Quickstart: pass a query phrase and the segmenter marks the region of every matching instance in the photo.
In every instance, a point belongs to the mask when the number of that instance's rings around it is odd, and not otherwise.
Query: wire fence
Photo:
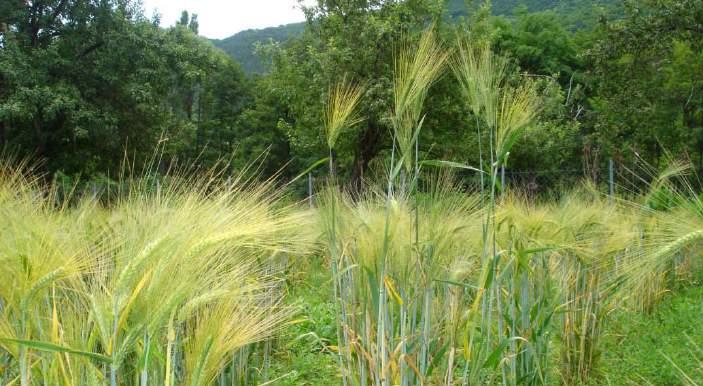
[[[529,199],[554,198],[571,191],[583,184],[587,184],[606,195],[636,195],[645,191],[654,177],[651,172],[637,171],[637,165],[626,165],[608,159],[604,166],[584,168],[555,168],[547,170],[501,169],[498,177],[502,190]],[[83,183],[60,182],[55,185],[57,201],[74,200],[89,197],[109,202],[122,195],[129,193],[137,183],[139,192],[158,192],[164,184],[169,185],[167,177],[152,176],[148,179],[140,179],[116,182],[112,181],[87,181]],[[291,187],[294,196],[313,204],[316,193],[323,189],[327,182],[326,174],[318,171],[318,174],[310,173]],[[476,191],[480,189],[480,179],[475,172],[457,173],[456,178],[462,183],[466,191]],[[229,182],[225,177],[223,183]]]
[[[505,169],[500,170],[498,180],[503,191],[513,193],[527,199],[553,198],[584,184],[588,184],[605,194],[614,195],[624,190],[631,191],[632,183],[626,180],[627,176],[622,170],[618,170],[616,163],[610,161],[606,167],[594,168],[572,168],[541,170],[537,169],[531,170]],[[323,189],[326,183],[325,175],[317,175],[309,173],[305,182],[305,188],[300,184],[298,189],[305,189],[305,195],[308,202],[313,205],[316,193]],[[464,188],[468,192],[481,190],[481,178],[474,172],[460,171],[456,173],[455,178]],[[627,188],[618,186],[621,180]],[[484,179],[485,188],[488,188],[488,181]]]

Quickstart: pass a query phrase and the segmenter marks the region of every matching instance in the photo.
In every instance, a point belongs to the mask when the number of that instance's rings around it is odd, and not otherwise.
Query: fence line
[[[631,165],[619,164],[610,158],[604,167],[585,169],[587,168],[545,169],[512,169],[503,167],[500,171],[499,181],[506,191],[512,191],[525,193],[530,197],[537,197],[544,194],[557,193],[561,191],[567,191],[581,181],[589,180],[603,192],[611,197],[621,193],[636,194],[647,188],[649,175],[645,172],[641,175],[636,174]],[[109,199],[128,192],[131,184],[136,183],[147,189],[157,193],[162,190],[162,184],[161,177],[153,177],[148,180],[131,181],[91,181],[78,185],[57,181],[57,200],[74,199],[89,195],[94,198]],[[314,207],[314,196],[322,187],[324,183],[324,172],[308,173],[307,178],[295,185],[298,197],[305,200],[310,207]],[[480,184],[476,173],[459,171],[456,176],[469,189],[477,189]],[[232,177],[226,177],[227,185],[231,184]],[[317,178],[316,173],[323,178]]]

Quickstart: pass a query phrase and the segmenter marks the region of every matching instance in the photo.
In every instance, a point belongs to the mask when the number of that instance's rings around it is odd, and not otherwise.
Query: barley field
[[[585,182],[554,197],[532,199],[503,187],[499,175],[522,131],[536,119],[540,106],[540,87],[529,78],[508,81],[505,61],[487,47],[462,43],[457,53],[445,52],[430,29],[415,47],[402,47],[395,62],[394,105],[389,115],[395,144],[387,167],[359,193],[346,190],[335,178],[336,142],[341,132],[361,119],[355,112],[364,86],[346,78],[333,88],[324,118],[331,176],[311,202],[292,199],[284,182],[224,176],[217,168],[207,173],[169,172],[155,183],[156,174],[125,178],[130,183],[106,196],[67,193],[23,162],[3,161],[0,177],[0,385],[251,385],[255,384],[402,385],[542,385],[639,384],[656,382],[611,373],[612,326],[623,326],[623,320],[656,315],[680,282],[697,280],[703,236],[703,206],[687,179],[688,164],[674,162],[653,176],[640,194],[610,195]],[[487,134],[479,166],[419,158],[416,148],[429,88],[441,75],[457,77],[468,105]],[[650,360],[669,365],[676,383],[699,385],[701,349],[691,337],[687,358],[672,357],[652,346]],[[452,176],[457,169],[475,174],[480,183],[470,190]],[[290,364],[298,362],[319,377],[305,380]]]

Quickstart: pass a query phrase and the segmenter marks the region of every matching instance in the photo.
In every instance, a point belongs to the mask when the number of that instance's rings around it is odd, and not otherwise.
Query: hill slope
[[[247,73],[260,73],[264,71],[262,62],[254,53],[255,42],[265,42],[271,39],[275,41],[283,41],[302,32],[306,23],[296,23],[258,30],[248,30],[240,32],[230,37],[220,40],[213,40],[214,45],[223,50],[236,60],[240,62]],[[493,14],[500,15],[511,15],[518,6],[525,6],[529,12],[552,10],[566,15],[575,16],[581,10],[596,4],[614,4],[619,0],[595,0],[591,1],[577,0],[492,0]],[[469,11],[466,0],[447,0],[447,11],[449,16],[453,18],[467,15]],[[482,1],[474,0],[473,4],[482,4]]]
[[[571,14],[580,10],[586,9],[587,7],[603,5],[610,6],[622,2],[619,0],[492,0],[493,13],[497,15],[511,15],[516,8],[523,6],[530,12],[537,12],[551,10],[566,14]],[[447,8],[450,15],[455,17],[467,14],[467,6],[466,0],[447,0]],[[473,0],[472,3],[477,6],[483,3],[481,0]]]
[[[263,66],[260,59],[254,54],[255,44],[258,42],[266,42],[270,40],[277,41],[283,41],[302,32],[304,28],[305,23],[296,23],[257,30],[246,30],[224,39],[220,40],[212,40],[213,44],[224,51],[240,63],[247,73],[259,73],[263,71]]]

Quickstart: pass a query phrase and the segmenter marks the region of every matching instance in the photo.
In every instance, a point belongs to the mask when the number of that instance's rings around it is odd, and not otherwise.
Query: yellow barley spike
[[[384,279],[384,281],[385,285],[393,299],[400,305],[402,305],[403,301],[394,286],[393,283],[392,279],[387,276]]]

